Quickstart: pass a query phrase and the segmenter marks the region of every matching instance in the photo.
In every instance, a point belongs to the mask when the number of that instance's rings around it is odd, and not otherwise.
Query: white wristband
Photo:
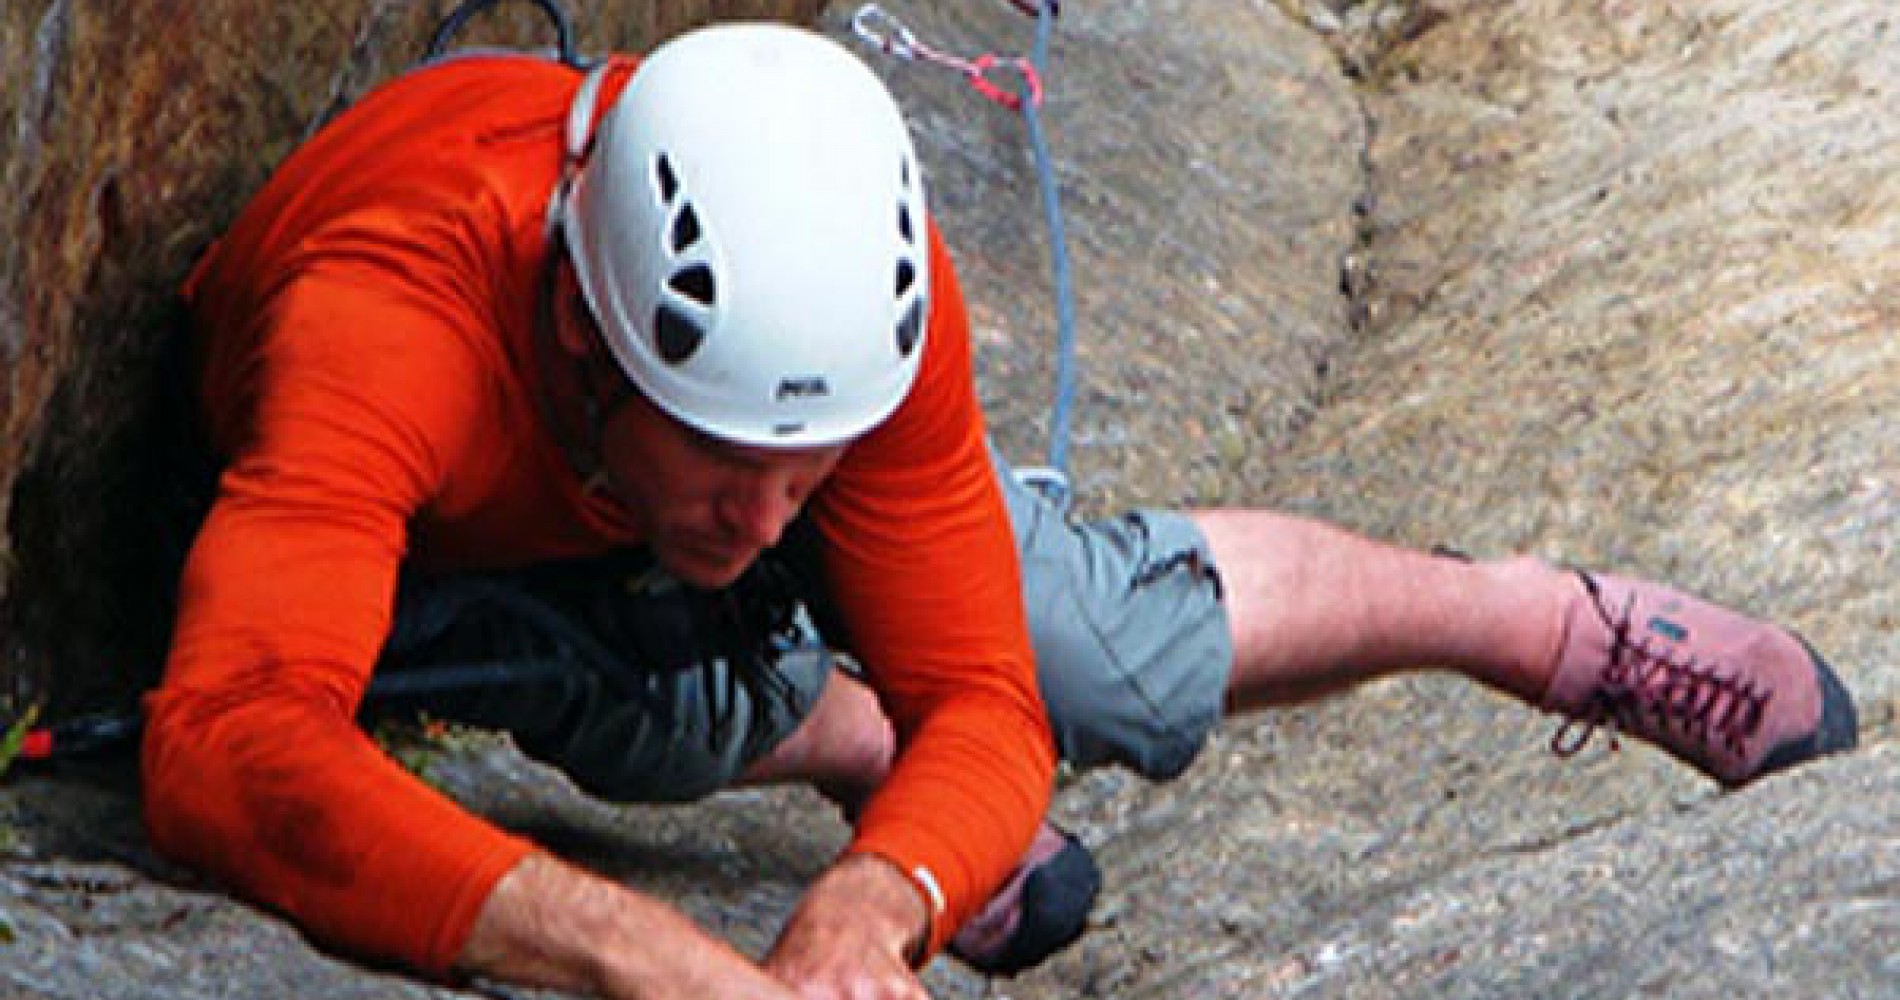
[[[934,937],[935,928],[947,907],[942,890],[934,874],[925,866],[917,865],[907,873],[912,883],[918,887],[927,900],[926,920],[922,935],[911,954],[907,956],[911,967],[920,969],[929,957],[929,949]]]
[[[946,902],[941,889],[933,873],[926,866],[918,865],[910,873],[911,877],[924,891],[929,901],[931,912],[930,916],[933,920],[943,914],[946,908]]]

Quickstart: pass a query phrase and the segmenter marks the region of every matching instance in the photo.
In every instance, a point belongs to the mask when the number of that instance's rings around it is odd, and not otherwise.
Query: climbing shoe
[[[1555,670],[1542,706],[1571,717],[1552,739],[1553,750],[1566,757],[1582,748],[1597,730],[1630,735],[1659,746],[1732,788],[1771,772],[1856,745],[1857,719],[1852,697],[1824,659],[1803,640],[1782,629],[1656,584],[1577,570],[1580,589],[1568,607]]]
[[[950,941],[949,951],[979,972],[992,975],[1013,975],[1037,965],[1078,938],[1086,926],[1087,916],[1101,885],[1100,871],[1090,853],[1073,837],[1043,823],[1022,862],[986,904]]]

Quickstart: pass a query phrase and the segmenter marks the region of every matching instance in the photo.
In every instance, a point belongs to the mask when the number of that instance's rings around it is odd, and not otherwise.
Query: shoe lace
[[[1740,753],[1762,724],[1772,692],[1745,676],[1720,670],[1717,665],[1677,651],[1654,629],[1638,631],[1634,626],[1634,593],[1615,609],[1606,598],[1599,583],[1587,573],[1577,573],[1610,635],[1607,661],[1589,706],[1568,718],[1552,737],[1551,750],[1560,757],[1570,757],[1584,748],[1598,729],[1606,730],[1613,751],[1619,748],[1617,732],[1638,730],[1646,712],[1665,728],[1672,727],[1707,746],[1718,742],[1730,752]]]

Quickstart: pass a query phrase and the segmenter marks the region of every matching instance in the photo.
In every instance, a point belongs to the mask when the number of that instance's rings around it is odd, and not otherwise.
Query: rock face
[[[1163,1],[1066,12],[1050,43],[1048,92],[1042,113],[1060,185],[1075,289],[1078,392],[1071,440],[1077,491],[1098,510],[1132,502],[1206,502],[1225,495],[1252,453],[1271,450],[1311,415],[1321,389],[1321,373],[1353,334],[1339,273],[1355,236],[1354,202],[1364,188],[1365,125],[1353,92],[1328,50],[1271,4],[1222,5]],[[880,64],[913,117],[927,165],[930,197],[952,247],[972,310],[986,411],[1003,450],[1018,462],[1041,463],[1048,446],[1057,344],[1048,238],[1024,124],[1020,117],[983,100],[959,75],[936,65],[882,60]],[[1034,23],[995,2],[938,4],[900,1],[881,5],[929,45],[952,53],[1025,52],[1035,37]],[[837,4],[826,23],[842,34],[855,4]]]
[[[1242,468],[1230,494],[1345,522],[1382,537],[1484,553],[1521,550],[1664,577],[1795,625],[1833,655],[1861,699],[1870,752],[1724,798],[1659,756],[1633,747],[1559,762],[1540,750],[1554,724],[1465,685],[1430,677],[1385,684],[1319,707],[1235,724],[1184,783],[1100,799],[1079,792],[1077,817],[1102,838],[1112,887],[1108,926],[1051,973],[1073,996],[1561,996],[1894,995],[1891,945],[1894,816],[1878,789],[1893,782],[1890,740],[1895,689],[1893,443],[1883,431],[1900,398],[1889,305],[1899,262],[1893,121],[1900,90],[1888,7],[1847,3],[1808,8],[1740,1],[1699,4],[1474,3],[1440,6],[1363,66],[1370,182],[1357,252],[1369,265],[1360,329],[1333,358],[1314,419],[1257,468]]]
[[[1863,749],[1726,795],[1664,758],[1631,743],[1558,761],[1544,749],[1555,723],[1467,684],[1428,674],[1229,724],[1186,777],[1149,787],[1115,771],[1074,777],[1058,794],[1056,815],[1097,849],[1108,883],[1089,935],[1047,966],[1002,987],[944,960],[927,974],[933,996],[1018,998],[1900,996],[1900,773],[1892,739],[1900,641],[1892,541],[1900,528],[1900,478],[1886,416],[1900,404],[1900,23],[1885,0],[1067,3],[1054,40],[1044,114],[1075,262],[1082,386],[1073,441],[1076,481],[1090,509],[1132,502],[1261,502],[1342,522],[1389,540],[1515,550],[1665,578],[1796,626],[1830,656],[1860,698]],[[116,50],[57,40],[117,36],[69,4],[0,13],[0,50],[117,53],[113,79],[185,74],[183,104],[155,97],[139,114],[179,124],[150,133],[99,109],[87,142],[45,124],[92,92],[10,59],[8,189],[59,211],[0,208],[27,238],[0,250],[0,346],[11,352],[3,448],[33,449],[35,470],[14,493],[20,565],[57,523],[50,510],[26,519],[31,482],[91,482],[101,457],[79,447],[113,381],[150,350],[141,322],[159,290],[325,101],[383,73],[429,17],[387,5],[266,14],[229,3],[129,33]],[[281,926],[148,856],[120,773],[19,778],[0,788],[0,824],[17,832],[0,865],[0,987],[26,996],[456,996],[315,953]],[[843,829],[805,792],[729,795],[693,809],[618,809],[581,798],[493,743],[457,750],[428,768],[436,782],[496,820],[677,903],[756,954],[840,840]],[[981,383],[999,440],[1017,459],[1034,460],[1046,443],[1053,324],[1047,256],[1021,120],[978,99],[954,73],[872,57],[911,112],[977,326]],[[282,50],[322,54],[198,77],[130,40],[225,16]],[[885,2],[926,41],[949,52],[1026,50],[1030,22],[988,2]],[[245,133],[251,153],[185,169],[200,136]],[[65,143],[117,166],[51,169],[23,154]],[[133,187],[127,150],[142,141],[175,171]],[[133,262],[171,261],[110,297],[85,295]],[[853,5],[835,4],[821,23],[846,35]]]

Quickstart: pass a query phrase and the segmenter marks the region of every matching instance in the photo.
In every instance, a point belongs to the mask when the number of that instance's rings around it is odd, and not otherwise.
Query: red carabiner
[[[966,74],[971,86],[986,98],[1011,110],[1020,112],[1025,92],[1032,107],[1041,107],[1043,92],[1039,75],[1030,61],[1022,58],[1004,58],[991,54],[984,54],[970,61]],[[1021,76],[1025,88],[1024,92],[1012,91],[999,86],[988,78],[988,71],[1000,67],[1013,69]]]

